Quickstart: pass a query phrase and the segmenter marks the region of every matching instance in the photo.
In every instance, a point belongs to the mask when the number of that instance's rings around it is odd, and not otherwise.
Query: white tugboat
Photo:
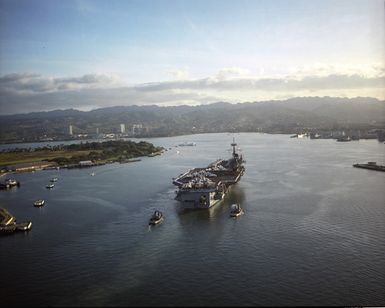
[[[163,213],[157,210],[156,210],[151,217],[149,223],[149,225],[155,225],[160,223],[164,220]]]
[[[45,202],[46,201],[42,199],[38,199],[40,200],[36,200],[34,203],[34,206],[37,207],[39,207],[44,206]]]
[[[230,212],[230,217],[235,217],[242,216],[240,215],[244,214],[244,212],[240,206],[239,204],[232,204]]]

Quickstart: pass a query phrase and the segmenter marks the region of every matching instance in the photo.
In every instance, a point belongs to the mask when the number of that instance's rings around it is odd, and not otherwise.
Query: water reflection
[[[225,200],[226,201],[231,204],[236,203],[240,203],[242,207],[242,204],[246,201],[244,189],[242,188],[241,184],[237,185],[231,186],[230,190],[229,190]]]

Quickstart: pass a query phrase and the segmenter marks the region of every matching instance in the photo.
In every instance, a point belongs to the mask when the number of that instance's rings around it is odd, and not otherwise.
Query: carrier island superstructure
[[[177,186],[178,188],[175,199],[181,202],[183,208],[209,208],[223,200],[230,186],[238,182],[244,173],[245,170],[243,157],[236,152],[236,147],[237,145],[234,140],[231,145],[233,149],[231,158],[227,160],[219,159],[211,163],[205,168],[194,168],[184,173],[173,179],[173,184]]]

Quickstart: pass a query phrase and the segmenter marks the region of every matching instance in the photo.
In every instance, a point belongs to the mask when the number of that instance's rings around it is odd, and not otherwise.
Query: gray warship
[[[230,186],[238,182],[241,178],[245,171],[244,165],[245,161],[242,156],[237,153],[235,140],[233,138],[233,142],[231,145],[233,149],[231,158],[227,160],[219,159],[213,162],[204,168],[197,168],[191,169],[184,173],[173,179],[173,184],[177,186],[178,188],[175,199],[181,202],[183,208],[194,209],[207,209],[221,202],[224,198]]]

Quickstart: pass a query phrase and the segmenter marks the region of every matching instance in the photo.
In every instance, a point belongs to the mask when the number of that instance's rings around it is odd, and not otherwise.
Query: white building
[[[69,125],[69,135],[73,135],[73,126],[71,125]]]
[[[120,131],[122,134],[125,133],[125,124],[120,124]]]
[[[94,163],[90,160],[85,160],[87,161],[80,161],[79,164],[81,166],[92,166],[93,164]]]

